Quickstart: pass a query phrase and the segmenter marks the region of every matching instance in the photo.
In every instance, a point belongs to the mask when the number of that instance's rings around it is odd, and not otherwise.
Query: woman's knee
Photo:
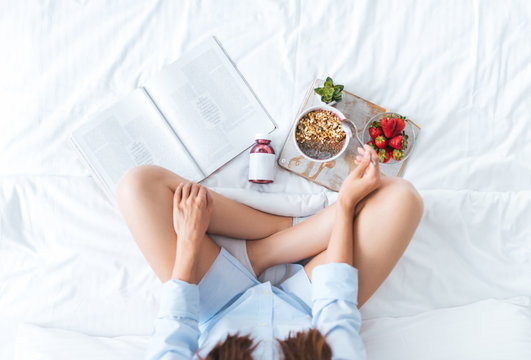
[[[423,202],[422,198],[413,184],[403,178],[393,177],[386,177],[382,179],[381,197],[389,200],[392,204],[392,206],[397,206],[398,208],[421,216],[423,212]]]
[[[116,194],[118,202],[122,202],[126,199],[159,186],[169,186],[169,179],[171,178],[177,185],[179,181],[184,179],[164,168],[154,165],[141,165],[128,170],[119,183],[116,190]]]

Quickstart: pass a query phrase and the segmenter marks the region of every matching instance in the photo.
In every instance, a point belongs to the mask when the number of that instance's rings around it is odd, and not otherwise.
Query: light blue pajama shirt
[[[214,315],[201,316],[200,286],[177,280],[170,280],[163,284],[160,308],[158,317],[155,321],[154,332],[150,340],[147,359],[195,359],[197,350],[204,358],[218,342],[224,341],[228,334],[250,335],[259,344],[253,354],[255,359],[279,359],[279,347],[275,339],[284,339],[291,333],[316,327],[323,335],[327,334],[327,341],[333,352],[333,359],[366,359],[365,349],[359,334],[361,318],[357,305],[358,278],[356,269],[346,263],[331,263],[316,267],[312,273],[311,294],[311,307],[291,291],[282,289],[282,284],[276,287],[269,282],[255,284],[229,301]],[[213,291],[223,292],[222,287]],[[224,285],[218,280],[217,285]],[[234,276],[233,281],[239,280]]]

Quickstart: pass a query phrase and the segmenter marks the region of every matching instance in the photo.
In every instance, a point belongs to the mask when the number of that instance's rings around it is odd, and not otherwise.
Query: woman
[[[307,328],[317,328],[329,346],[334,358],[364,359],[364,350],[358,333],[361,321],[357,306],[363,305],[385,279],[405,250],[422,216],[422,200],[414,188],[406,181],[398,178],[380,178],[377,157],[371,147],[364,147],[356,159],[357,167],[343,183],[336,203],[293,227],[294,219],[264,213],[223,197],[164,169],[151,166],[135,168],[122,179],[117,194],[119,205],[136,242],[164,286],[159,313],[148,355],[153,358],[192,358],[198,349],[201,356],[205,356],[230,334],[251,335],[250,351],[257,358],[276,358],[280,352],[289,352],[285,346],[297,331],[302,335]],[[314,256],[305,266],[295,265],[272,287],[271,282],[260,283],[256,277],[286,263],[292,263]],[[254,240],[226,242],[231,253],[217,245],[207,234],[218,234],[239,239]],[[276,340],[289,339],[279,347]]]

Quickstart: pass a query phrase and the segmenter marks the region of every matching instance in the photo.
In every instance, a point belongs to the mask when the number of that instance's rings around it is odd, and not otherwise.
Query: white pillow
[[[104,360],[109,359],[140,360],[144,359],[149,337],[145,336],[133,336],[103,337],[91,336],[80,333],[60,329],[44,328],[28,324],[24,324],[19,326],[17,338],[15,346],[15,360],[70,360],[74,359],[79,360]]]
[[[366,347],[369,360],[462,360],[497,360],[501,359],[522,360],[531,360],[531,316],[530,299],[526,297],[517,297],[506,300],[486,300],[464,306],[434,310],[413,316],[397,318],[381,318],[363,321],[361,334]],[[143,359],[149,338],[145,336],[125,336],[110,338],[90,336],[65,330],[45,328],[25,324],[20,326],[16,343],[15,360],[44,360],[125,359],[130,360]]]
[[[506,300],[486,300],[463,306],[434,310],[413,316],[396,318],[381,318],[363,321],[361,334],[367,350],[368,360],[426,360],[461,360],[498,360],[502,359],[531,360],[531,316],[530,299],[526,297],[517,297]]]

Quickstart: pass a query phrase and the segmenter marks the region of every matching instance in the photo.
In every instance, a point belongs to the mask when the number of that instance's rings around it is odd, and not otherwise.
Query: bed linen
[[[365,321],[362,327],[361,334],[370,360],[405,360],[416,359],[445,360],[449,359],[490,360],[508,359],[515,360],[528,360],[531,349],[531,344],[528,340],[531,336],[531,316],[530,299],[526,297],[516,297],[504,300],[489,299],[462,306],[432,310],[408,317],[383,317]],[[60,329],[46,328],[24,324],[19,327],[19,332],[16,343],[16,353],[15,360],[58,360],[75,358],[80,360],[87,359],[108,358],[133,360],[143,360],[149,336],[98,337]]]
[[[279,127],[273,135],[274,148],[280,150],[305,93],[314,78],[330,75],[355,94],[412,118],[424,128],[403,176],[417,187],[424,199],[425,211],[420,227],[398,265],[374,296],[361,308],[364,320],[415,315],[440,308],[464,305],[486,299],[531,296],[531,138],[531,4],[525,0],[499,1],[295,1],[87,1],[37,2],[32,1],[0,2],[0,240],[0,359],[12,359],[19,324],[28,323],[103,337],[149,335],[157,309],[160,286],[135,245],[115,205],[106,198],[67,142],[71,132],[90,116],[117,101],[207,36],[216,35]],[[335,201],[336,194],[280,169],[274,184],[264,186],[247,183],[247,156],[243,153],[203,182],[221,193],[270,212],[294,216],[309,215]]]

